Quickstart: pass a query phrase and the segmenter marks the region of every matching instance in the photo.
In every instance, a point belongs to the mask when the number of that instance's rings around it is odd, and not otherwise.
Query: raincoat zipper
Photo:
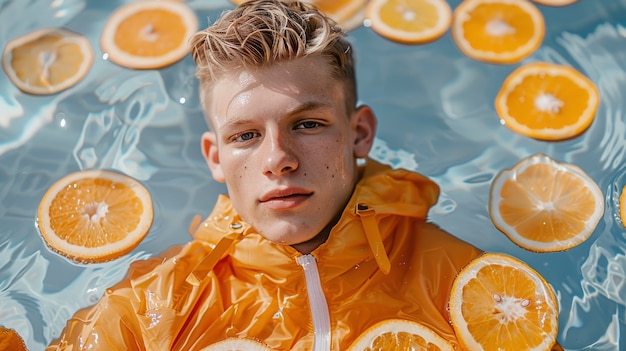
[[[296,257],[296,262],[304,269],[307,290],[313,323],[314,333],[314,344],[313,351],[329,351],[331,342],[330,335],[330,320],[327,302],[321,286],[317,264],[314,256],[308,254]]]

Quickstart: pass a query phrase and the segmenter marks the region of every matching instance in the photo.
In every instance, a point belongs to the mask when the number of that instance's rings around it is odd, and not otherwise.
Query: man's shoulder
[[[120,283],[123,285],[129,284],[133,286],[144,286],[154,284],[162,284],[166,282],[173,284],[178,284],[185,280],[202,261],[211,250],[210,246],[198,240],[193,240],[187,243],[173,246],[168,249],[157,256],[144,260],[135,261],[130,265],[125,282]]]

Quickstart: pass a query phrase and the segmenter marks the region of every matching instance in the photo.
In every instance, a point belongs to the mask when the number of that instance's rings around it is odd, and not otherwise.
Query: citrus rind
[[[580,168],[576,165],[556,162],[546,155],[536,154],[523,159],[511,169],[503,170],[492,180],[489,203],[489,214],[495,226],[513,242],[524,249],[535,252],[553,252],[564,251],[581,244],[592,234],[604,213],[604,199],[602,191],[594,181]],[[595,204],[594,211],[587,217],[584,230],[566,240],[550,241],[538,241],[527,238],[519,234],[515,227],[505,221],[502,216],[499,207],[505,200],[501,195],[503,187],[508,180],[516,181],[526,170],[536,165],[548,165],[557,173],[566,174],[576,177],[582,181],[593,197]],[[537,200],[536,207],[541,208],[549,208],[552,204],[545,204]],[[541,189],[532,189],[537,191]]]
[[[198,21],[196,15],[188,6],[183,3],[171,1],[136,1],[124,5],[116,10],[109,18],[103,30],[101,37],[101,45],[104,52],[108,55],[108,59],[121,66],[136,69],[158,69],[169,65],[180,60],[190,52],[189,39],[198,29]],[[116,34],[122,22],[142,11],[149,11],[152,10],[164,10],[176,15],[179,17],[185,28],[185,32],[179,45],[165,54],[157,56],[143,56],[131,54],[119,48],[115,41]]]
[[[473,260],[461,270],[453,282],[449,306],[451,323],[459,342],[464,350],[474,350],[478,351],[492,349],[501,345],[491,345],[491,348],[484,345],[474,338],[464,314],[464,306],[470,303],[469,309],[485,308],[484,314],[498,313],[503,316],[500,323],[506,323],[508,318],[516,318],[522,322],[528,321],[522,314],[529,313],[541,313],[541,317],[539,329],[543,330],[541,344],[528,347],[523,342],[515,343],[519,346],[518,351],[549,351],[556,342],[558,331],[558,305],[555,294],[544,278],[536,271],[525,263],[513,257],[498,253],[484,253]],[[523,296],[515,291],[515,282],[505,283],[506,291],[490,291],[487,287],[491,284],[487,281],[479,291],[472,295],[476,298],[470,302],[465,301],[463,295],[465,288],[471,280],[477,279],[481,270],[488,269],[492,271],[500,270],[500,267],[512,268],[514,272],[521,274],[533,282],[536,288],[531,296]],[[482,301],[493,301],[493,308],[483,305]],[[498,277],[504,280],[513,279],[510,275],[503,274]],[[550,330],[546,331],[540,327],[549,325]],[[494,332],[500,329],[495,327]],[[495,317],[489,315],[490,319]]]
[[[2,66],[10,80],[21,90],[27,93],[38,95],[49,95],[58,93],[75,85],[85,77],[92,66],[94,59],[94,53],[91,45],[89,41],[85,36],[63,28],[44,28],[14,39],[8,42],[4,49],[2,57]],[[62,82],[62,83],[50,85],[43,87],[36,86],[19,78],[12,65],[13,57],[13,51],[17,48],[27,44],[32,43],[44,36],[59,37],[67,43],[77,44],[84,59],[81,61],[76,73]],[[41,60],[54,59],[54,55],[47,57],[43,57],[49,54],[42,50],[42,53],[34,49],[30,56],[38,56]]]
[[[561,65],[545,62],[532,62],[519,67],[510,74],[505,79],[500,90],[497,95],[495,101],[495,108],[501,121],[501,123],[513,131],[526,136],[541,140],[555,141],[569,139],[579,135],[589,128],[595,117],[600,98],[598,89],[592,81],[570,66]],[[573,84],[589,93],[589,96],[585,110],[580,113],[580,117],[576,123],[564,127],[554,128],[548,127],[540,129],[532,128],[527,125],[522,123],[511,115],[507,102],[508,96],[513,89],[522,83],[524,79],[530,76],[540,76],[545,77],[567,77]],[[534,96],[528,96],[527,99],[534,99]],[[543,93],[552,93],[550,92],[540,92]]]
[[[119,257],[131,251],[139,244],[147,234],[152,224],[153,218],[153,209],[151,195],[143,185],[133,178],[117,172],[104,170],[83,170],[66,175],[54,183],[47,191],[40,202],[37,215],[37,227],[45,242],[52,250],[78,263],[95,263],[108,261]],[[71,243],[65,240],[52,228],[50,212],[53,201],[63,189],[85,179],[106,179],[114,184],[123,184],[132,190],[134,194],[141,203],[143,211],[136,226],[122,239],[102,246],[88,247]]]

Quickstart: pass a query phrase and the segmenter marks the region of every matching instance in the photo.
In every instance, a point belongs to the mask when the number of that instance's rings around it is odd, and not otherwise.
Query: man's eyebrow
[[[332,109],[333,105],[330,103],[326,103],[318,101],[310,101],[300,104],[291,109],[286,111],[283,115],[286,116],[291,116],[299,114],[304,112],[317,110],[328,109]],[[231,128],[236,127],[240,125],[244,125],[256,119],[253,117],[234,117],[234,118],[223,124],[218,129]]]
[[[330,109],[334,106],[330,103],[326,103],[318,101],[309,101],[299,105],[292,109],[287,111],[286,115],[293,115],[308,111],[323,109]]]

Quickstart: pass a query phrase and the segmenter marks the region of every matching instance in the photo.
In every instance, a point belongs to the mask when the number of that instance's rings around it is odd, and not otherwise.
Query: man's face
[[[328,67],[321,57],[307,57],[252,71],[242,70],[230,73],[220,79],[208,93],[207,112],[214,130],[203,135],[203,151],[215,180],[226,182],[230,198],[240,215],[267,239],[276,243],[291,245],[303,243],[312,239],[337,217],[350,197],[358,177],[356,157],[366,157],[372,144],[376,121],[369,107],[362,107],[347,115],[342,84],[331,77]]]

